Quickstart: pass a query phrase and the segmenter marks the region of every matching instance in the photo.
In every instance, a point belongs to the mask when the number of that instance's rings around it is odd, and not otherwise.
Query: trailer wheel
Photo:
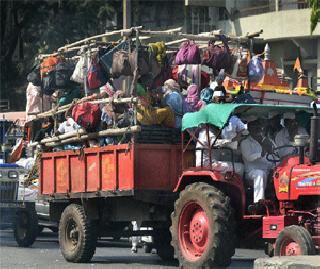
[[[183,268],[211,268],[217,266],[228,266],[231,262],[231,258],[235,252],[235,234],[234,229],[235,227],[233,213],[229,198],[223,193],[214,187],[202,182],[197,182],[188,186],[181,192],[179,197],[175,204],[174,210],[171,215],[172,221],[171,231],[172,237],[172,245],[179,260],[180,264]]]
[[[303,227],[295,225],[291,225],[293,226],[288,226],[283,229],[279,234],[276,240],[275,245],[275,251],[274,249],[275,256],[288,256],[311,255],[315,255],[315,248],[310,233]]]
[[[38,220],[37,215],[34,209],[35,208],[25,208],[27,209],[22,209],[17,211],[16,219],[14,223],[13,230],[14,228],[14,237],[16,241],[20,247],[28,247],[32,245],[35,241],[38,234]]]
[[[65,259],[70,262],[78,263],[85,262],[89,262],[93,256],[96,248],[97,236],[97,228],[96,223],[88,219],[82,206],[75,204],[70,204],[64,211],[61,216],[59,227],[59,241],[61,252]]]

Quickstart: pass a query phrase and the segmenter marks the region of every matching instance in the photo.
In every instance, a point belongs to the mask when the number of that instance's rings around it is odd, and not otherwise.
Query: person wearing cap
[[[225,74],[223,68],[219,73],[216,79],[217,84],[218,85],[213,88],[214,89],[213,96],[213,102],[216,103],[225,103],[226,101],[226,93],[227,93],[225,88],[222,84],[225,78]]]
[[[282,129],[281,122],[281,114],[280,114],[276,111],[270,111],[267,116],[268,124],[266,128],[267,130],[267,135],[269,139],[272,139],[272,141],[275,141],[276,134]]]
[[[207,88],[203,88],[200,93],[200,98],[203,104],[203,106],[210,104],[212,102],[213,92],[214,92],[212,88],[206,87]]]
[[[253,181],[254,192],[253,199],[254,205],[258,205],[260,200],[263,200],[265,197],[265,190],[269,173],[273,165],[266,159],[266,153],[270,150],[265,148],[262,142],[264,137],[263,129],[260,123],[254,115],[251,115],[251,117],[247,119],[248,123],[248,128],[249,134],[246,139],[242,140],[240,147],[245,168],[245,178],[250,181]]]
[[[276,134],[275,139],[275,143],[277,147],[292,145],[294,144],[294,137],[297,135],[308,135],[308,133],[305,128],[298,126],[298,124],[296,120],[295,113],[291,112],[287,112],[283,114],[283,123],[284,127]],[[296,148],[292,147],[283,147],[285,148],[278,149],[278,154],[281,158],[294,154]]]

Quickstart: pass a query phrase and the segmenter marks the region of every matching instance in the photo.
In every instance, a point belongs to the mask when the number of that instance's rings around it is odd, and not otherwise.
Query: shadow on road
[[[154,254],[151,261],[150,259],[150,255],[144,256],[140,256],[138,253],[137,255],[117,256],[109,257],[111,256],[102,256],[94,257],[92,261],[93,263],[100,264],[126,264],[130,265],[134,264],[149,265],[158,265],[164,267],[168,267],[177,266],[179,265],[177,260],[175,260],[171,262],[167,262],[163,261],[155,255]]]

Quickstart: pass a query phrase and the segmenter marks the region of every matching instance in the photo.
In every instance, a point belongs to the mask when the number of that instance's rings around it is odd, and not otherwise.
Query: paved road
[[[46,268],[59,269],[72,268],[83,269],[81,268],[104,269],[148,269],[146,268],[169,269],[178,268],[178,261],[168,263],[164,262],[155,254],[145,254],[141,248],[137,254],[131,254],[129,240],[121,240],[117,242],[104,240],[99,242],[97,250],[91,263],[87,264],[74,264],[66,262],[60,253],[59,247],[56,234],[46,231],[42,234],[31,248],[19,248],[13,240],[12,232],[8,231],[0,231],[0,269],[16,269],[37,268],[41,269]],[[259,257],[264,257],[263,251],[257,250],[253,250],[237,249],[236,254],[233,259],[230,269],[250,269],[253,265],[253,260]]]

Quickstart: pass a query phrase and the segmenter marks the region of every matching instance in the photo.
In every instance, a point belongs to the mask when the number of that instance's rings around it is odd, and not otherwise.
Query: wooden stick
[[[179,28],[170,29],[162,31],[143,30],[140,30],[139,33],[141,35],[164,35],[169,36],[167,35],[171,36],[170,35],[176,36],[180,32],[182,31],[182,27],[177,27]]]
[[[55,142],[67,139],[72,137],[76,137],[80,135],[86,134],[87,133],[84,129],[80,129],[76,131],[68,132],[68,133],[57,136],[41,139],[40,143],[43,144],[51,142]]]
[[[131,29],[127,29],[123,30],[118,30],[94,36],[86,38],[82,40],[69,44],[59,48],[58,51],[63,51],[75,46],[83,44],[95,39],[103,38],[104,37],[108,37],[121,34],[121,32],[126,30],[130,30]]]
[[[113,129],[109,129],[98,132],[85,134],[80,136],[81,137],[76,137],[67,139],[57,142],[45,143],[45,146],[50,147],[59,146],[64,144],[73,143],[79,142],[100,137],[117,136],[122,135],[128,133],[134,133],[142,131],[140,126],[132,126],[130,127]]]
[[[143,27],[141,26],[137,26],[139,27],[135,27],[127,29],[117,30],[94,36],[86,38],[81,40],[64,46],[59,48],[58,51],[63,51],[70,48],[78,45],[87,43],[90,41],[103,38],[117,35],[122,35],[120,36],[127,34],[131,35],[133,29],[140,29]]]
[[[36,115],[37,118],[44,118],[52,116],[55,114],[57,114],[65,112],[69,109],[70,109],[72,105],[75,105],[72,103],[59,107],[57,110],[53,109]],[[85,97],[83,98],[75,103],[75,104],[79,104],[84,102],[88,102],[92,104],[98,104],[109,103],[112,99],[113,98],[105,98],[98,100],[92,101],[88,101],[88,99],[89,98]],[[121,98],[113,99],[113,102],[115,104],[131,103],[135,103],[138,102],[138,98],[133,98],[127,97],[129,98]]]
[[[165,43],[166,47],[167,46],[178,44],[188,40],[189,39],[184,38],[182,39],[176,40],[168,42]]]

